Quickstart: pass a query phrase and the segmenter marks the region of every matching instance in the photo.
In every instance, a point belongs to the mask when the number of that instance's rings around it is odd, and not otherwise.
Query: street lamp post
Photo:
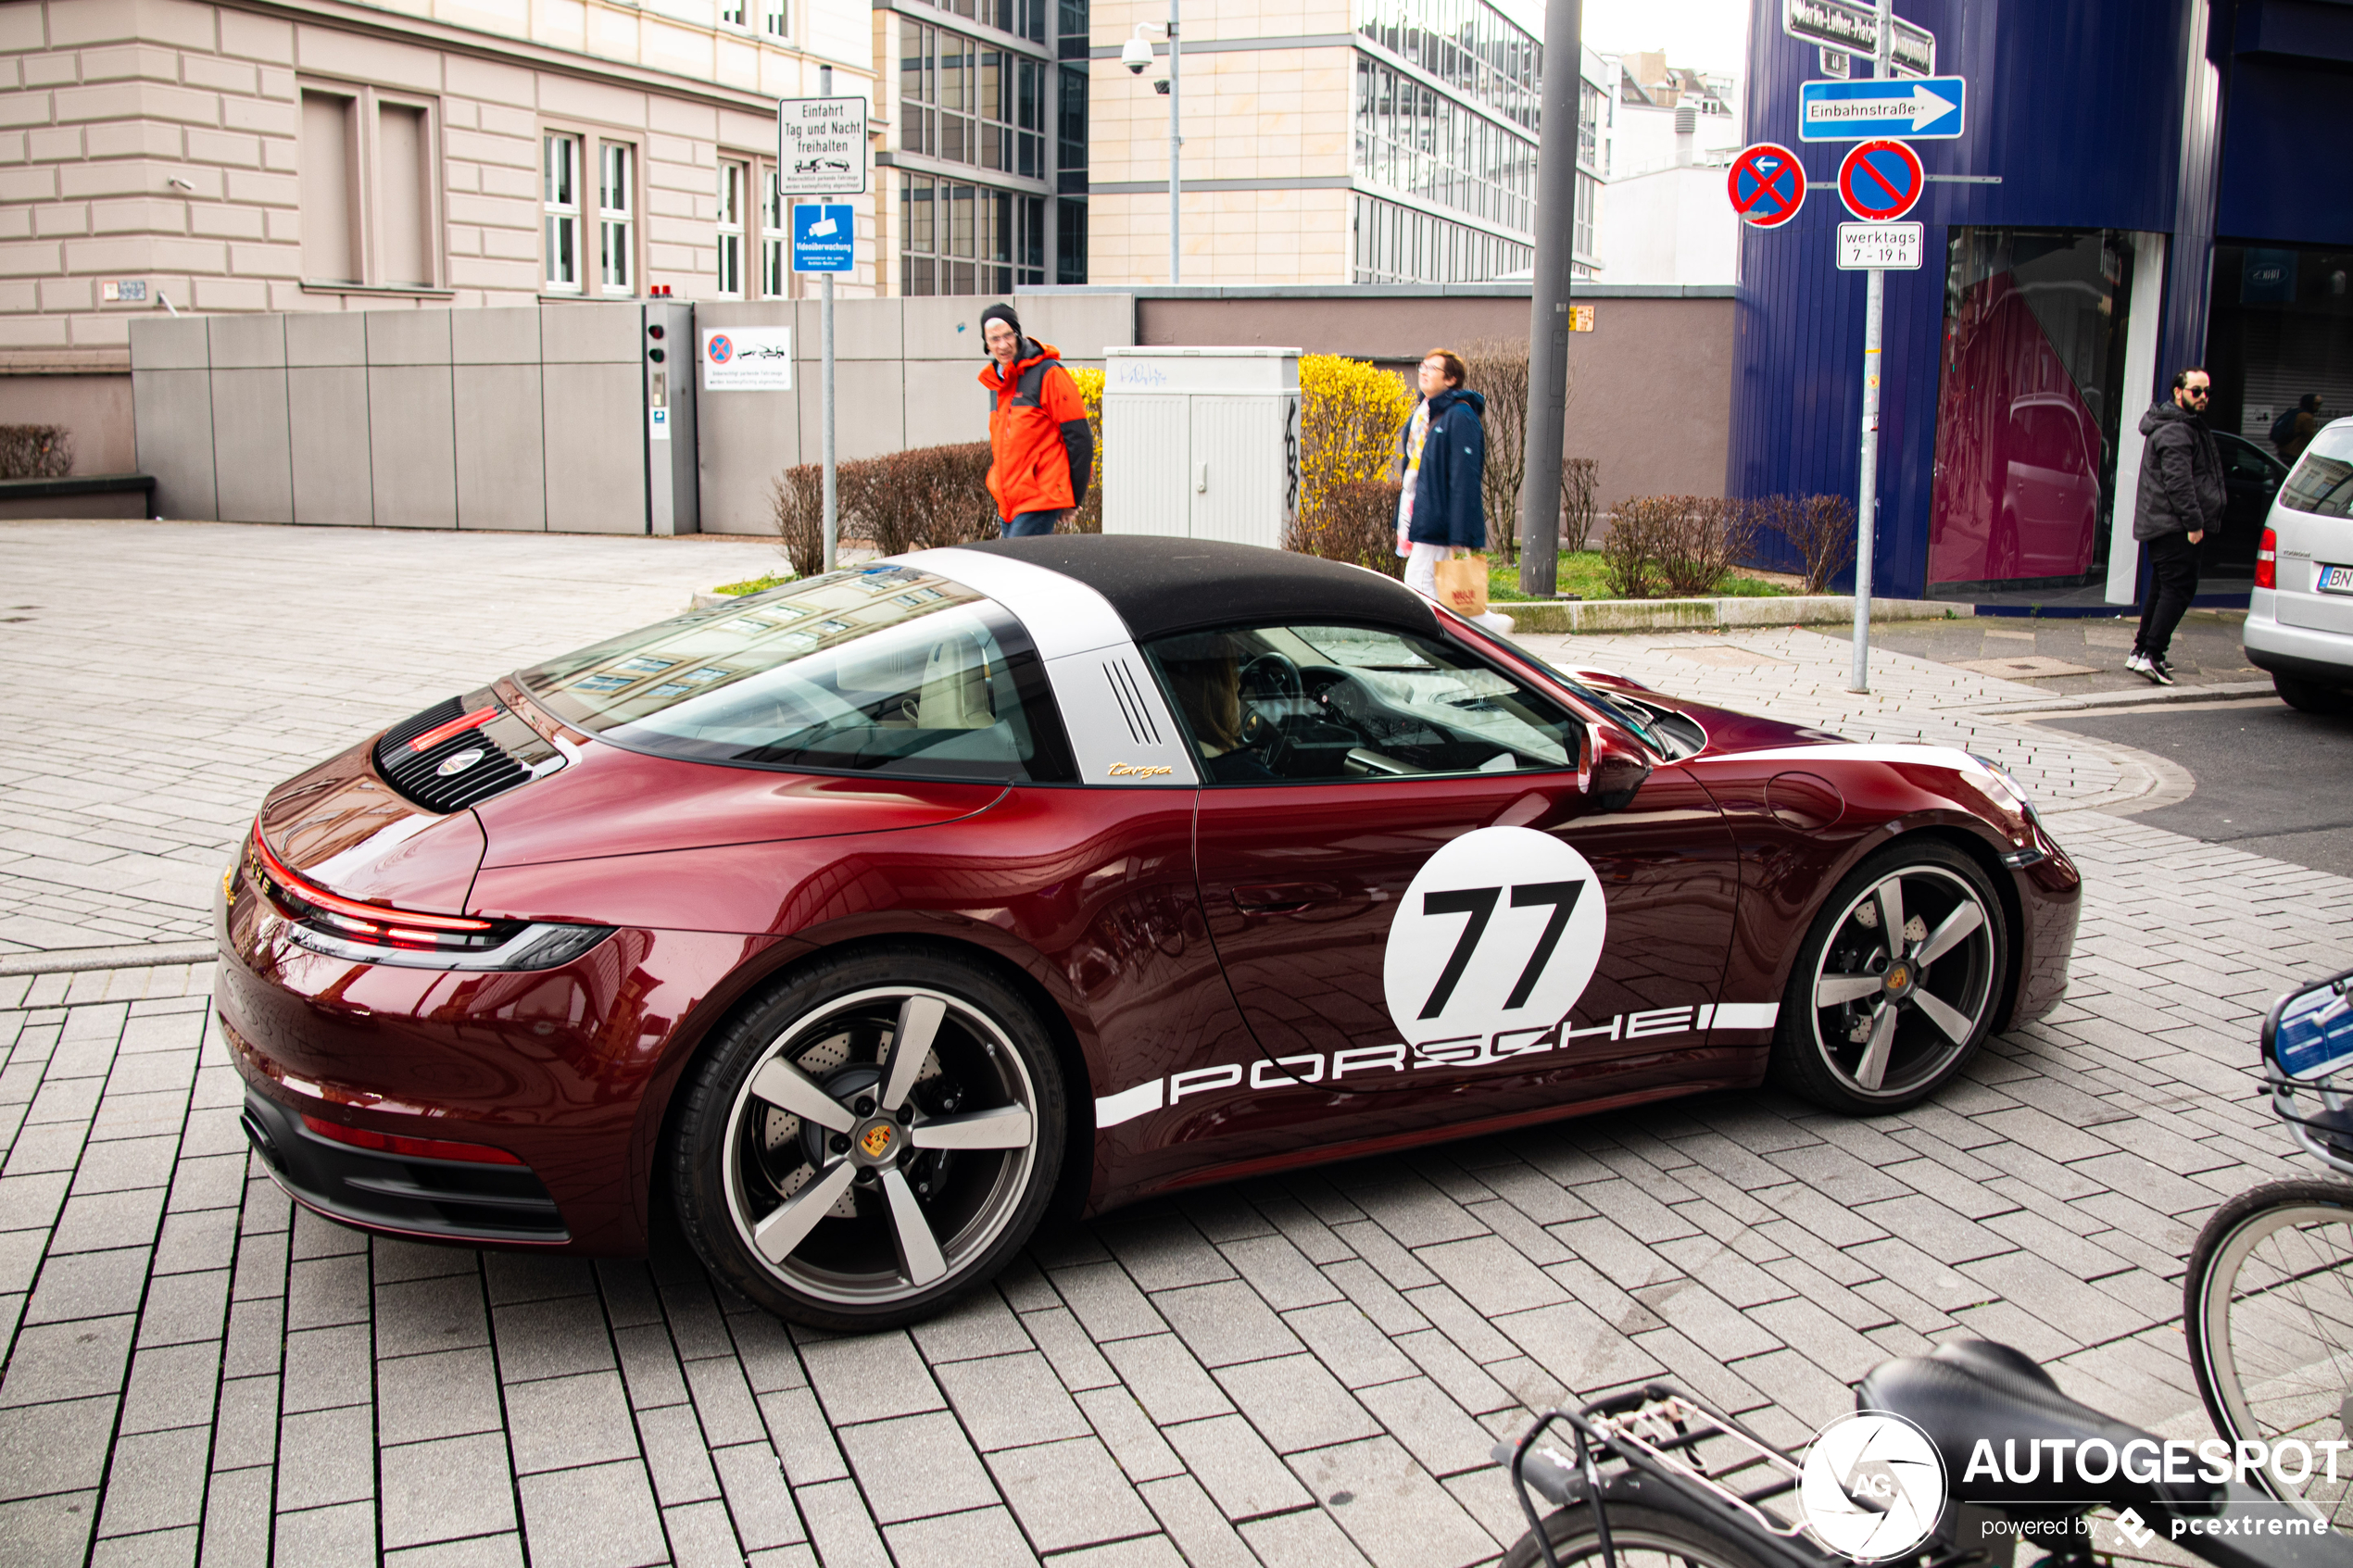
[[[1167,39],[1166,72],[1154,78],[1153,88],[1170,98],[1169,150],[1170,285],[1181,283],[1181,222],[1180,121],[1181,86],[1180,0],[1171,0],[1169,19],[1165,24],[1138,23],[1128,43],[1122,49],[1121,61],[1132,73],[1140,75],[1154,60],[1146,34],[1157,25]]]

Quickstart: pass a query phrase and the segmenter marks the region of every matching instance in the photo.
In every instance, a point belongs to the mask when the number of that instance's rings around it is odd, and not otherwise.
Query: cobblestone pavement
[[[2353,963],[2353,882],[2174,836],[2115,814],[2162,797],[2166,780],[2128,751],[2000,721],[2034,692],[1887,655],[1868,699],[1843,692],[1843,644],[1792,633],[1563,640],[1544,652],[1882,738],[1958,739],[2025,766],[2090,879],[2071,998],[2053,1018],[1999,1039],[1934,1103],[1897,1116],[1844,1121],[1769,1094],[1722,1095],[1190,1195],[1045,1235],[999,1284],[932,1325],[852,1339],[794,1333],[714,1291],[667,1243],[651,1263],[581,1263],[382,1243],[296,1214],[243,1150],[235,1079],[208,1025],[204,965],[0,977],[0,1562],[45,1562],[785,1563],[1354,1564],[1441,1568],[1491,1560],[1520,1526],[1487,1446],[1561,1394],[1665,1373],[1794,1443],[1852,1402],[1847,1386],[1878,1360],[1961,1333],[2005,1339],[2046,1361],[2068,1389],[2128,1419],[2184,1436],[2202,1429],[2176,1326],[2182,1254],[2221,1198],[2283,1171],[2284,1143],[2244,1080],[2259,1010],[2294,978]],[[268,660],[333,694],[333,635],[233,650],[237,679],[203,712],[222,814],[166,845],[208,873],[259,787],[356,732],[525,658],[673,608],[728,546],[586,541],[582,593],[611,596],[560,627],[484,601],[557,572],[576,542],[392,538],[248,530],[247,568],[301,556],[314,626],[369,625],[380,709],[254,718],[240,702],[281,703]],[[54,833],[91,822],[59,768],[104,753],[135,782],[107,800],[120,812],[186,766],[99,667],[117,720],[70,745],[69,709],[94,677],[38,688],[30,678],[107,658],[94,630],[44,641],[39,661],[4,642],[11,729],[50,736],[7,761],[10,801],[31,777]],[[198,667],[236,617],[152,603],[205,563],[116,572],[110,613],[139,635],[127,680]],[[642,596],[621,579],[687,560]],[[374,580],[340,571],[345,553],[376,552]],[[190,673],[170,691],[186,707],[212,689]],[[428,592],[397,575],[418,559],[439,574]],[[0,529],[0,575],[14,568],[16,529]]]
[[[9,736],[0,754],[0,954],[201,937],[203,898],[267,788],[381,726],[524,664],[683,609],[692,591],[775,569],[775,547],[743,538],[649,539],[116,521],[0,523],[0,676]]]
[[[2039,659],[2085,672],[2033,678],[2033,684],[2049,695],[2085,696],[2116,691],[2147,691],[2147,683],[2122,668],[2137,634],[2138,616],[2119,618],[2074,619],[1981,616],[1967,620],[1896,623],[1874,630],[1874,646],[1944,662]],[[2246,661],[2241,636],[2246,611],[2205,609],[2190,612],[2179,626],[2168,653],[2182,686],[2269,683],[2269,677]]]

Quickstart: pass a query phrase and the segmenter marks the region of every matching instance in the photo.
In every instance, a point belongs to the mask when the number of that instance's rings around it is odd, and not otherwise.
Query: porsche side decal
[[[1657,1009],[1617,1015],[1604,1022],[1576,1029],[1565,1019],[1551,1026],[1433,1041],[1414,1047],[1402,1042],[1236,1063],[1224,1063],[1190,1069],[1095,1099],[1097,1130],[1118,1125],[1201,1095],[1248,1088],[1254,1091],[1309,1086],[1366,1073],[1405,1073],[1491,1065],[1516,1058],[1547,1052],[1581,1038],[1629,1040],[1715,1030],[1768,1031],[1777,1023],[1778,1003],[1729,1003]]]

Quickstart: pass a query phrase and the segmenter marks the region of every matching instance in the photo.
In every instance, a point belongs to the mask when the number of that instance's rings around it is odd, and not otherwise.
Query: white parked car
[[[2242,638],[2249,662],[2271,673],[2278,694],[2290,705],[2310,712],[2353,713],[2353,419],[2341,419],[2322,427],[2301,456],[2270,511],[2257,551],[2255,584]]]

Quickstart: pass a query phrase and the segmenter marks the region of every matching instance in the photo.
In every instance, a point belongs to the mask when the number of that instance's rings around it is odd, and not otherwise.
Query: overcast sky
[[[1664,48],[1671,64],[1735,76],[1744,74],[1746,24],[1750,8],[1748,0],[1583,0],[1583,40],[1588,46],[1604,54]]]

